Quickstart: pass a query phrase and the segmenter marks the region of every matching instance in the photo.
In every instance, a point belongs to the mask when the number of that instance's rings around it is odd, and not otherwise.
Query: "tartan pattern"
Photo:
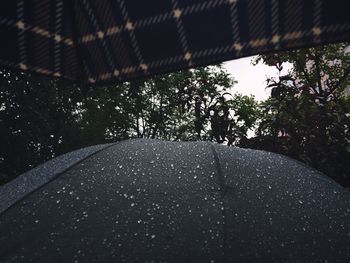
[[[350,1],[346,0],[180,0],[69,0],[5,0],[0,3],[0,65],[68,79],[81,83],[100,83],[124,81],[139,77],[185,68],[213,63],[255,54],[332,42],[346,41],[350,39]]]

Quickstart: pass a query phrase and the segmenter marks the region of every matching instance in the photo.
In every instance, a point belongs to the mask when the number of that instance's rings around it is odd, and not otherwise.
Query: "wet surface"
[[[174,262],[198,262],[267,261],[271,262],[347,261],[350,252],[349,195],[345,190],[323,175],[288,158],[269,153],[210,144],[202,142],[191,143],[165,142],[154,140],[132,140],[116,144],[73,166],[54,180],[17,203],[0,216],[0,262],[33,261],[107,262],[111,261]]]
[[[16,202],[20,198],[24,196],[53,179],[58,175],[63,172],[67,169],[72,166],[93,154],[105,148],[110,146],[110,144],[103,145],[98,145],[85,148],[72,152],[62,155],[43,164],[25,173],[18,177],[14,180],[0,187],[0,213],[4,211]]]
[[[283,156],[261,151],[216,146],[227,191],[225,195],[226,227],[226,253],[229,261],[236,259],[255,262],[263,261],[270,258],[270,262],[294,262],[298,260],[304,262],[323,262],[348,261],[350,250],[350,194],[335,182],[316,171],[298,162]]]

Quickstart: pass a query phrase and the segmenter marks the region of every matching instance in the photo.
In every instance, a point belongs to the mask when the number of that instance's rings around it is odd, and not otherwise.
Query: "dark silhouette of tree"
[[[4,183],[19,174],[53,157],[81,147],[131,138],[157,138],[167,140],[209,140],[221,143],[235,144],[239,138],[246,136],[247,129],[242,127],[253,128],[255,119],[259,116],[256,102],[251,98],[238,95],[231,95],[228,91],[236,82],[220,65],[181,71],[104,87],[85,87],[84,95],[77,86],[60,80],[5,70],[0,72],[0,146],[0,183]],[[244,106],[251,113],[245,113]]]
[[[0,182],[4,182],[25,171],[59,154],[81,147],[82,144],[79,139],[80,130],[78,125],[76,113],[78,109],[78,103],[81,99],[80,92],[78,88],[74,86],[66,86],[64,82],[50,79],[40,76],[36,76],[26,75],[19,73],[1,70],[0,77],[0,171],[1,175]]]
[[[241,146],[267,150],[281,153],[302,161],[323,172],[345,186],[350,186],[350,102],[350,97],[343,92],[349,86],[350,56],[345,50],[348,45],[344,43],[285,52],[277,54],[263,55],[258,57],[257,61],[261,60],[268,65],[273,65],[281,72],[284,62],[289,62],[293,64],[293,70],[286,75],[281,75],[276,79],[267,79],[268,86],[271,90],[271,98],[261,105],[263,112],[257,136],[247,141],[242,141]]]
[[[259,104],[251,97],[233,93],[235,81],[220,65],[201,67],[103,87],[84,87],[84,93],[76,86],[64,81],[45,77],[6,70],[0,70],[0,185],[35,166],[58,155],[86,146],[132,138],[156,138],[166,140],[205,140],[213,142],[265,150],[284,154],[308,164],[323,172],[345,186],[350,187],[350,97],[345,94],[345,89],[349,87],[350,55],[345,52],[346,43],[258,56],[257,60],[275,66],[280,73],[278,78],[269,78],[266,85],[271,91],[271,98]],[[293,63],[293,69],[287,75],[280,75],[285,62]],[[248,137],[249,131],[257,131],[254,137]]]

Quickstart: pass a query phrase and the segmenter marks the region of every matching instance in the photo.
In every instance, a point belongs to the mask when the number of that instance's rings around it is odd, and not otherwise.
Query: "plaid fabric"
[[[333,42],[350,40],[350,0],[159,0],[3,0],[0,4],[0,66],[11,67],[69,79],[83,83],[100,83],[122,81],[152,74],[218,62],[259,53]]]

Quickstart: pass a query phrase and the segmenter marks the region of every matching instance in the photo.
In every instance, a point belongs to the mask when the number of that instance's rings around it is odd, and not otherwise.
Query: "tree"
[[[85,87],[85,96],[78,87],[66,81],[48,79],[41,76],[3,70],[0,73],[0,126],[1,130],[0,145],[0,183],[3,183],[31,168],[58,155],[81,147],[131,138],[155,138],[167,140],[206,140],[233,145],[246,138],[248,130],[254,128],[255,122],[259,115],[258,105],[253,98],[229,92],[236,81],[219,65],[215,65],[160,75],[147,79],[143,79],[102,87]]]
[[[344,89],[349,86],[350,62],[350,55],[345,51],[348,45],[344,43],[290,51],[274,54],[258,56],[255,62],[262,61],[268,65],[274,65],[280,73],[284,62],[293,63],[293,69],[286,75],[281,75],[276,79],[269,78],[267,82],[271,92],[271,98],[262,104],[263,113],[257,136],[242,146],[268,150],[288,155],[304,162],[323,172],[345,186],[350,186],[350,166],[348,160],[350,160],[350,97],[345,95]]]
[[[78,87],[66,86],[65,82],[50,79],[40,76],[34,76],[6,70],[0,70],[0,171],[3,175],[0,178],[0,183],[3,183],[13,177],[53,157],[63,153],[80,147],[79,134],[79,130],[75,114],[77,107],[77,103],[81,98]]]
[[[248,130],[252,129],[258,116],[258,106],[253,98],[230,93],[230,90],[235,83],[234,79],[219,65],[181,71],[160,75],[147,79],[138,80],[100,89],[92,88],[88,94],[86,104],[88,109],[83,115],[83,124],[84,130],[96,135],[101,139],[117,140],[121,138],[156,138],[168,140],[208,140],[223,143],[234,144],[246,135]]]

